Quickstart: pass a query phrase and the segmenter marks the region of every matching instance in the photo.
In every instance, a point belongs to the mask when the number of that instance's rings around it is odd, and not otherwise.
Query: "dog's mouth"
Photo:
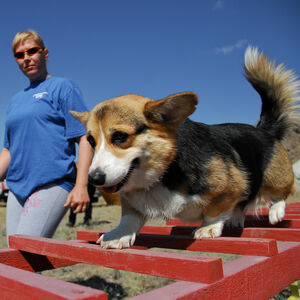
[[[134,169],[138,166],[139,162],[139,161],[138,157],[131,162],[131,165],[126,175],[125,176],[118,184],[111,186],[102,187],[103,191],[107,193],[117,193],[128,181]]]

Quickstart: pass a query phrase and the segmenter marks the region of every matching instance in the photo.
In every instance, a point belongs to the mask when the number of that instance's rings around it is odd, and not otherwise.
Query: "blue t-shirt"
[[[79,137],[85,134],[85,129],[83,125],[72,117],[68,110],[83,111],[87,111],[82,95],[79,89],[71,80],[57,77],[49,77],[42,81],[32,83],[29,87],[15,95],[10,102],[7,110],[5,128],[4,147],[9,149],[11,158],[6,178],[8,186],[19,199],[24,202],[37,188],[49,183],[56,183],[70,191],[74,186],[76,171],[75,163],[76,149],[74,138]]]

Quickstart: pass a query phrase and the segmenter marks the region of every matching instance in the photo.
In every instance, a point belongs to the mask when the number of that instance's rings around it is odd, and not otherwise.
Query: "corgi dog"
[[[93,159],[89,171],[89,183],[99,186],[107,193],[120,193],[122,210],[122,215],[119,227],[101,236],[97,242],[104,248],[124,248],[132,246],[138,233],[148,218],[179,219],[185,222],[197,222],[202,221],[202,225],[193,232],[194,238],[215,238],[221,236],[225,222],[235,226],[243,226],[245,210],[264,196],[270,201],[269,220],[272,225],[284,219],[285,211],[285,200],[293,191],[294,178],[291,161],[281,142],[290,127],[298,117],[299,84],[293,72],[285,69],[282,65],[277,66],[255,48],[248,47],[245,53],[244,71],[247,79],[258,93],[262,101],[262,108],[259,122],[256,126],[232,123],[212,125],[194,122],[186,117],[193,113],[198,102],[196,94],[189,92],[178,93],[159,100],[154,100],[134,94],[120,96],[100,103],[89,112],[80,112],[71,111],[72,115],[86,126],[88,140],[93,152]]]

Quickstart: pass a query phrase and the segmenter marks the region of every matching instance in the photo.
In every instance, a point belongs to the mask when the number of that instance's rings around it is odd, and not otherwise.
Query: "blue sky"
[[[0,149],[2,148],[6,106],[14,94],[28,85],[28,81],[18,69],[11,52],[11,42],[16,32],[34,28],[41,34],[49,50],[48,70],[51,75],[71,78],[80,86],[89,110],[101,101],[124,94],[133,93],[140,94],[157,100],[171,94],[184,91],[194,91],[199,96],[199,104],[191,119],[209,124],[229,122],[257,123],[260,111],[260,99],[244,78],[242,70],[245,49],[249,44],[257,47],[278,62],[285,62],[287,66],[300,74],[300,0],[130,0],[75,0],[23,1],[15,0],[1,2],[0,19],[0,31],[2,39],[0,46],[0,89]]]

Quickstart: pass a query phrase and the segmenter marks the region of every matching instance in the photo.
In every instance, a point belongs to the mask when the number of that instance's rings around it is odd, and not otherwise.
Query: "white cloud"
[[[217,0],[214,5],[213,7],[213,11],[214,10],[222,9],[224,6],[224,1],[222,0]]]
[[[235,44],[231,45],[224,46],[220,48],[217,48],[216,51],[217,54],[222,54],[226,55],[234,51],[234,50],[243,48],[244,46],[248,44],[248,40],[246,39],[242,39],[238,41]]]

